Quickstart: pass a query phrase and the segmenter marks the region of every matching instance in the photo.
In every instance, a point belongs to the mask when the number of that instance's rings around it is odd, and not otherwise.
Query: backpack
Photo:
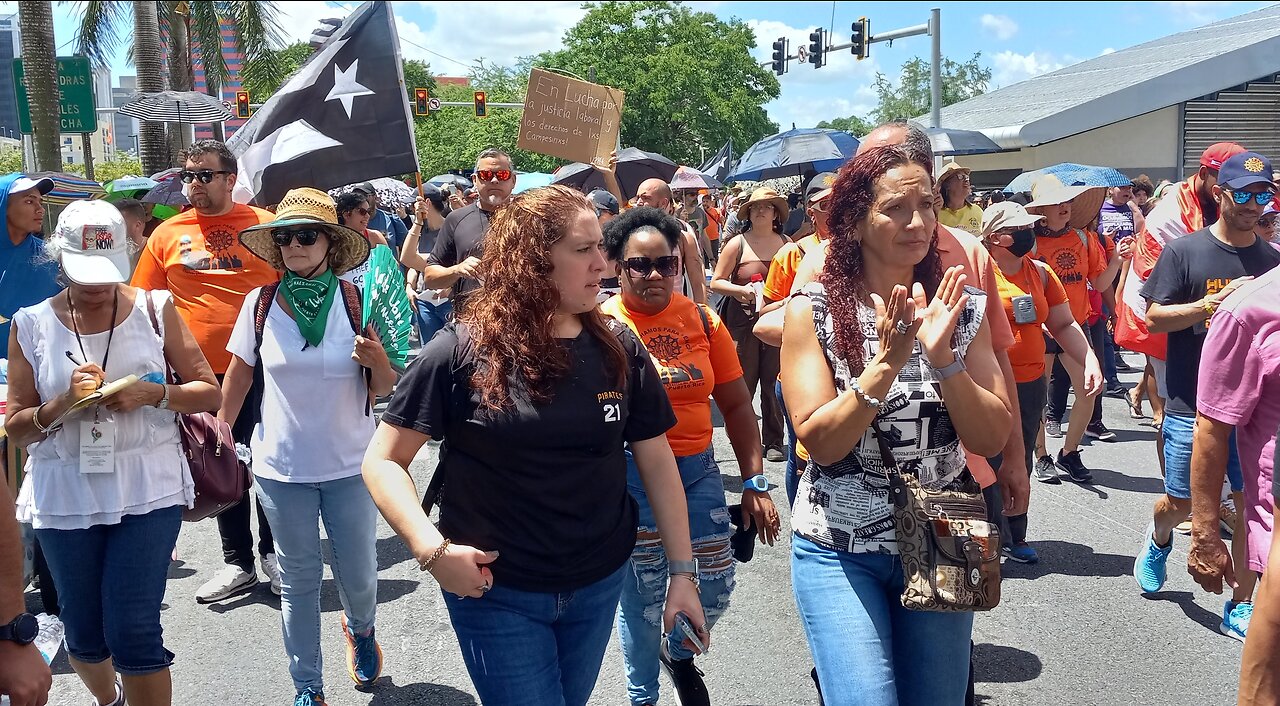
[[[264,378],[260,353],[266,321],[279,289],[280,283],[277,282],[261,287],[254,309],[255,358],[254,375],[254,386],[259,390],[263,389]],[[361,324],[363,317],[361,292],[356,285],[348,281],[338,280],[340,292],[346,314],[353,333],[360,335],[363,330]],[[367,398],[364,416],[370,416],[372,408],[372,400]],[[364,367],[363,373],[367,386],[371,381],[371,371]],[[259,422],[261,418],[261,403],[259,399]]]

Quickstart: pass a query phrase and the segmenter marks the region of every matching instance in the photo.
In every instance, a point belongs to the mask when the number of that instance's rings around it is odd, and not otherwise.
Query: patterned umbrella
[[[1114,168],[1083,165],[1072,163],[1063,163],[1037,170],[1020,174],[1002,190],[1007,193],[1027,192],[1038,177],[1044,174],[1052,174],[1065,186],[1087,186],[1104,187],[1127,186],[1131,184],[1132,180]]]
[[[387,205],[398,204],[409,205],[415,203],[417,196],[416,190],[396,179],[385,177],[373,179],[368,181],[375,189],[380,205]],[[329,194],[336,199],[340,195],[351,191],[360,184],[352,184],[330,190]]]
[[[226,121],[233,117],[229,109],[216,97],[197,91],[161,91],[138,93],[133,99],[119,108],[118,113],[150,122],[205,123]]]
[[[669,185],[672,190],[695,190],[723,188],[723,184],[714,177],[691,167],[680,166]]]
[[[124,198],[136,198],[140,195],[145,194],[160,183],[147,177],[127,176],[111,181],[104,185],[107,200],[114,202]]]
[[[162,181],[141,198],[142,203],[150,203],[171,206],[184,206],[189,204],[188,200],[183,191],[183,184],[180,178],[170,178]]]
[[[733,173],[725,181],[760,181],[784,176],[801,175],[837,170],[856,153],[859,141],[847,132],[816,128],[791,130],[764,138],[743,153]]]
[[[44,198],[47,203],[64,205],[77,200],[89,200],[103,198],[107,193],[98,182],[74,175],[61,172],[38,172],[27,176],[36,180],[48,178],[54,182],[54,188]]]

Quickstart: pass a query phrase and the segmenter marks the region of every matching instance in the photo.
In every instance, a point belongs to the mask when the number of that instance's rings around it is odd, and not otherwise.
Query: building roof
[[[1007,150],[1042,144],[1280,73],[1280,5],[1273,6],[1104,55],[942,108],[942,124],[949,128],[981,130]],[[915,119],[922,125],[932,125],[928,115]]]

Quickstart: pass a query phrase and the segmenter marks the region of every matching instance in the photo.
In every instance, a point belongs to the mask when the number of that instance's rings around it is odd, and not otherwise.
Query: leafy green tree
[[[928,114],[931,107],[931,90],[930,63],[916,56],[903,64],[901,74],[897,83],[893,83],[883,74],[877,74],[874,87],[879,97],[879,105],[872,115],[877,124],[899,119],[908,119]],[[979,65],[980,51],[966,62],[959,63],[944,57],[942,61],[941,79],[942,83],[942,103],[944,107],[984,93],[992,77],[992,71]]]
[[[832,120],[819,122],[815,127],[839,130],[847,132],[857,137],[861,137],[867,135],[875,126],[864,119],[855,115],[842,118],[836,118]]]
[[[7,174],[17,172],[24,172],[22,148],[16,147],[11,147],[6,145],[0,151],[0,174]]]
[[[639,2],[587,3],[587,15],[565,34],[562,49],[537,56],[536,66],[567,70],[585,77],[594,66],[596,82],[622,89],[626,93],[622,116],[621,137],[623,145],[658,152],[681,164],[697,164],[704,148],[709,155],[731,137],[739,150],[778,130],[762,106],[779,95],[779,83],[773,73],[758,65],[748,50],[756,46],[754,33],[741,19],[722,20],[709,12],[696,12],[681,3],[650,0]]]
[[[248,91],[252,102],[261,103],[277,92],[287,78],[297,71],[314,51],[308,43],[299,41],[279,49],[267,49],[270,62],[278,69],[272,75],[242,76],[241,89]]]

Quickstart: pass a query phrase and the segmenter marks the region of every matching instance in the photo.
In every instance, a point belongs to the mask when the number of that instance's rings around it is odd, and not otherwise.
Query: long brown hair
[[[475,367],[470,384],[481,393],[481,408],[496,412],[513,407],[512,386],[519,386],[536,405],[549,403],[555,383],[568,375],[571,363],[566,346],[554,336],[553,320],[561,299],[552,277],[551,247],[568,234],[580,212],[595,213],[585,196],[565,186],[552,186],[524,192],[495,214],[486,235],[479,272],[483,285],[468,301],[458,319],[467,326],[475,348]],[[606,350],[606,369],[611,369],[619,386],[626,382],[628,354],[597,308],[580,315],[584,327]]]
[[[859,228],[864,227],[876,197],[876,181],[889,170],[909,164],[916,164],[928,170],[930,165],[922,164],[899,146],[885,146],[867,151],[844,166],[838,174],[828,208],[831,237],[823,270],[819,280],[826,290],[828,306],[834,328],[836,353],[847,362],[853,375],[859,375],[864,367],[864,337],[858,318],[858,308],[869,300],[864,269],[865,263],[860,242],[857,237]],[[913,269],[913,280],[921,283],[930,299],[935,295],[942,278],[941,260],[936,250],[936,232],[925,256]]]

